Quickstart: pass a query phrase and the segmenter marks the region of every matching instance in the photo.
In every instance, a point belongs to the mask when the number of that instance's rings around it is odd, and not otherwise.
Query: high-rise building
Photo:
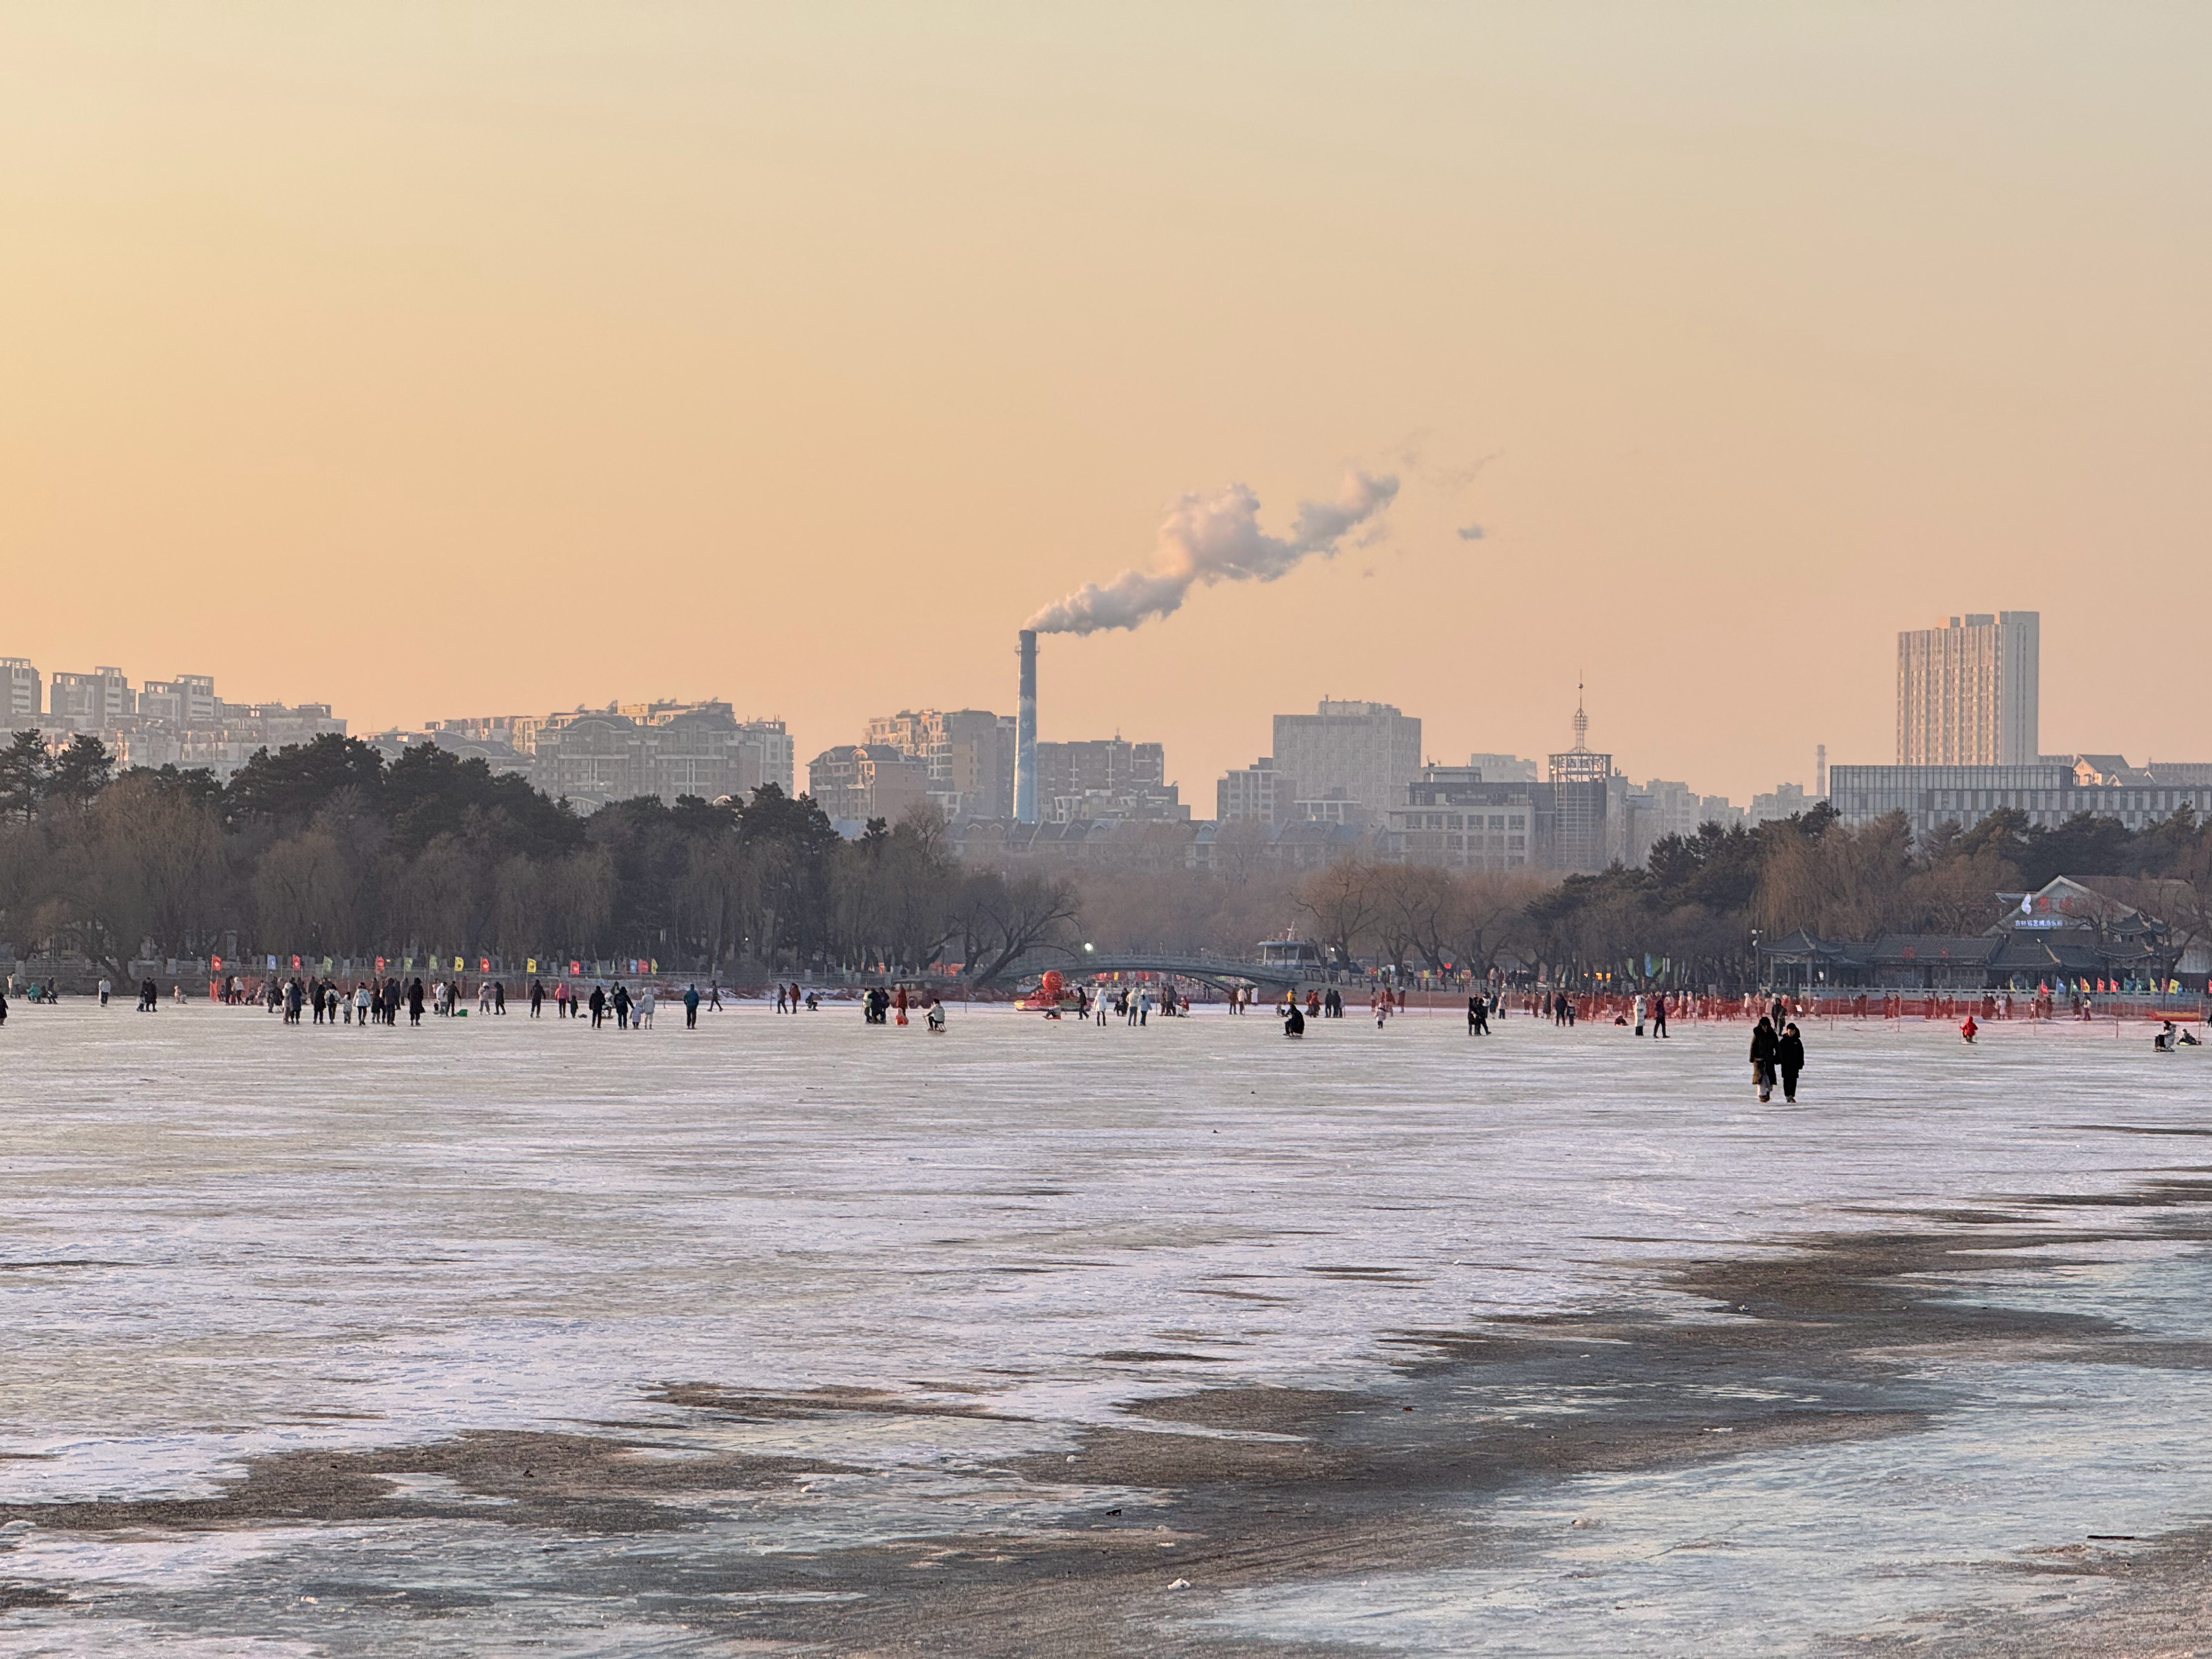
[[[1899,632],[1898,660],[1897,759],[1899,765],[2033,765],[2039,761],[2039,612],[2015,611],[1949,617],[1944,628]]]
[[[1322,700],[1316,714],[1274,715],[1273,755],[1277,768],[1296,781],[1301,799],[1351,803],[1376,820],[1404,801],[1406,787],[1419,774],[1422,765],[1420,720],[1405,716],[1396,707],[1381,702]]]
[[[8,730],[36,726],[46,710],[42,678],[38,669],[27,658],[0,658],[0,712],[4,712]]]
[[[923,709],[872,719],[866,729],[866,744],[888,744],[923,763],[928,770],[930,798],[951,817],[1007,818],[1012,816],[1017,721],[989,711]]]
[[[1549,756],[1549,780],[1555,800],[1554,856],[1557,867],[1575,872],[1601,872],[1616,860],[1626,862],[1626,827],[1611,808],[1614,775],[1611,753],[1589,750],[1587,743],[1589,720],[1579,696],[1572,725],[1575,741],[1571,750]]]

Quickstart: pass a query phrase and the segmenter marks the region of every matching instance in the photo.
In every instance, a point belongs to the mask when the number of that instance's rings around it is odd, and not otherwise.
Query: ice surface
[[[1945,1026],[1812,1025],[1800,1104],[1756,1103],[1740,1024],[1683,1026],[1666,1042],[1511,1018],[1484,1041],[1449,1014],[1317,1023],[1295,1044],[1259,1015],[1096,1026],[956,1007],[948,1036],[866,1025],[848,1008],[781,1018],[753,1006],[630,1034],[515,1014],[398,1029],[287,1028],[254,1010],[17,1007],[0,1036],[8,1100],[0,1158],[0,1286],[9,1335],[0,1377],[0,1499],[205,1496],[269,1451],[431,1442],[465,1430],[648,1424],[671,1454],[737,1448],[878,1468],[866,1504],[763,1498],[729,1506],[730,1541],[795,1548],[971,1525],[1048,1526],[1074,1497],[988,1473],[1146,1395],[1246,1382],[1361,1387],[1389,1379],[1390,1336],[1602,1303],[1700,1311],[1657,1279],[1685,1257],[1764,1249],[1808,1231],[1897,1225],[1910,1212],[2040,1194],[2107,1195],[2204,1158],[2195,1137],[2113,1131],[2197,1128],[2209,1095],[2197,1057],[2154,1055],[2145,1031],[1997,1025],[1970,1048]],[[1929,1455],[1929,1526],[1949,1512],[1939,1465],[1996,1454],[1968,1413],[1918,1437],[1532,1492],[1486,1522],[1528,1538],[1534,1576],[1255,1592],[1209,1613],[1243,1630],[1296,1629],[1427,1650],[1476,1646],[1464,1608],[1507,1604],[1556,1566],[1541,1540],[1593,1504],[1613,1516],[1605,1551],[1656,1549],[1711,1504],[1752,1504],[1774,1486],[1812,1494],[1802,1531],[1759,1547],[1798,1553],[1757,1574],[1822,1571],[1818,1531],[1887,1478],[1883,1459]],[[2166,1439],[2187,1379],[2139,1370],[2129,1432],[2158,1475],[2114,1482],[2112,1531],[2212,1509],[2203,1460]],[[655,1395],[683,1382],[750,1391],[878,1387],[989,1414],[714,1425]],[[2083,1529],[2045,1496],[2096,1478],[2080,1416],[2014,1470],[2018,1492],[1954,1539],[1967,1555],[2019,1549]],[[0,1577],[204,1583],[270,1566],[260,1533],[249,1563],[178,1544],[16,1547]],[[1705,1630],[1745,1570],[1740,1545],[1672,1554],[1636,1582],[1681,1627]],[[2075,1271],[2056,1289],[2203,1334],[2203,1305],[2163,1280],[2115,1286]],[[1976,1385],[1996,1412],[2068,1395],[2068,1378],[2012,1373]],[[2128,1224],[2110,1208],[2035,1206],[2024,1225]],[[439,1522],[481,1553],[521,1547],[490,1520]],[[1903,1516],[1865,1544],[1869,1561],[1925,1551]],[[669,1632],[647,1627],[599,1651],[659,1651]],[[61,1642],[74,1613],[8,1626]],[[1531,1638],[1510,1620],[1481,1626],[1503,1651]]]

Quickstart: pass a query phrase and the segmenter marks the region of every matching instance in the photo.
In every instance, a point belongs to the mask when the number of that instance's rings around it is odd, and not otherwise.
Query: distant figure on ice
[[[1651,1035],[1655,1037],[1666,1037],[1669,1035],[1667,1029],[1668,1003],[1663,991],[1654,995],[1650,1006]]]
[[[411,980],[406,990],[406,1000],[409,1010],[410,1026],[419,1026],[425,1004],[425,990],[421,978],[418,975]]]
[[[1960,1034],[1964,1041],[1971,1044],[1975,1042],[1979,1028],[1976,1020],[1970,1013],[1960,1028]]]
[[[1798,1078],[1805,1064],[1805,1052],[1799,1028],[1795,1022],[1786,1024],[1776,1045],[1776,1061],[1786,1103],[1794,1103]]]
[[[1771,1018],[1762,1014],[1751,1037],[1749,1056],[1759,1100],[1763,1103],[1770,1101],[1774,1081],[1778,1049],[1778,1036]]]
[[[1469,997],[1468,1010],[1468,1028],[1469,1035],[1488,1035],[1487,1006],[1486,998],[1478,995]]]
[[[604,988],[595,983],[588,1000],[591,1025],[596,1030],[600,1028],[603,1022],[606,1001]]]
[[[695,983],[687,986],[683,1000],[685,1009],[685,1023],[687,1030],[696,1028],[701,998]]]
[[[927,1030],[933,1034],[942,1034],[945,1029],[946,1019],[944,1004],[932,994],[927,1009],[925,1021]]]
[[[1293,996],[1285,1005],[1284,1017],[1284,1034],[1290,1037],[1302,1037],[1305,1032],[1306,1019],[1296,1000]]]

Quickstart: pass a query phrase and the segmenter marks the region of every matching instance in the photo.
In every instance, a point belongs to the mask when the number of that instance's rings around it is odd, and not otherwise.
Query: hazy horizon
[[[1269,750],[1269,716],[1331,697],[1383,700],[1419,717],[1433,757],[1563,750],[1583,678],[1593,742],[1627,771],[1743,799],[1832,765],[1893,759],[1895,634],[1968,611],[2042,611],[2041,749],[2212,761],[2178,599],[2212,522],[2201,461],[2212,426],[2206,188],[2212,121],[2197,87],[2212,13],[2075,7],[1119,8],[1109,13],[691,6],[317,9],[188,4],[0,12],[0,187],[13,234],[0,273],[0,650],[55,670],[210,672],[228,697],[330,702],[356,732],[450,717],[708,695],[791,724],[800,762],[902,707],[1013,708],[1015,629],[1082,587],[1153,565],[1156,532],[1176,502],[1248,486],[1279,580],[1186,583],[1143,624],[1043,641],[1041,735],[1155,738],[1198,816],[1220,774]],[[1338,501],[1349,471],[1398,484],[1334,537],[1300,527],[1299,503]]]

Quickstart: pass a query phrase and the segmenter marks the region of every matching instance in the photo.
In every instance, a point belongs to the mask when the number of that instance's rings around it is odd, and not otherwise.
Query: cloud
[[[1478,541],[1485,538],[1486,533],[1483,526],[1478,523],[1459,527],[1456,532],[1457,537],[1465,541]]]
[[[1043,608],[1024,625],[1039,632],[1085,635],[1103,629],[1131,628],[1178,610],[1193,587],[1231,581],[1273,581],[1310,556],[1331,557],[1346,535],[1365,526],[1360,546],[1378,538],[1384,526],[1380,518],[1400,489],[1396,477],[1352,471],[1333,501],[1300,502],[1289,538],[1270,537],[1258,527],[1259,498],[1247,485],[1237,484],[1210,495],[1188,494],[1174,503],[1157,532],[1155,556],[1150,569],[1127,569],[1103,585],[1086,584],[1058,603]]]

